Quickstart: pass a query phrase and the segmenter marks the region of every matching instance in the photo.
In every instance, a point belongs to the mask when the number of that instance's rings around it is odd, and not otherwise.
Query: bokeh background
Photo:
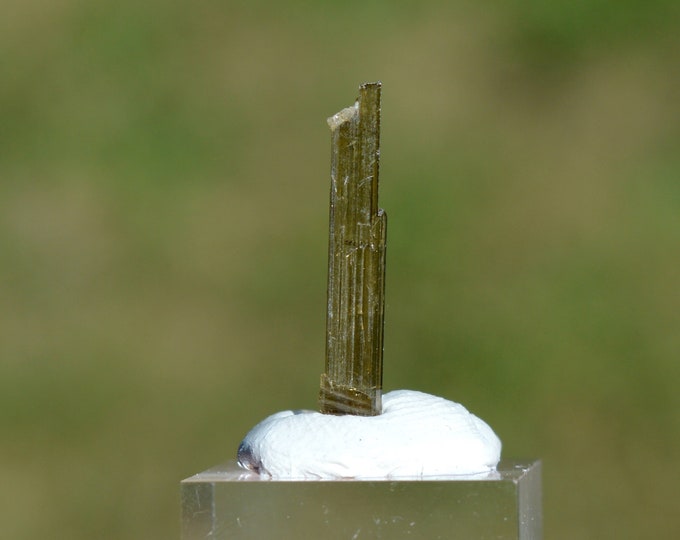
[[[319,374],[323,371],[330,135],[324,118],[351,104],[362,81],[383,81],[382,204],[389,216],[384,388],[413,388],[460,401],[491,424],[504,442],[504,456],[544,459],[545,538],[679,538],[680,368],[680,4],[675,0],[505,1],[313,1],[4,0],[0,25],[0,521],[3,538],[131,539],[179,537],[179,480],[233,457],[244,432],[270,413],[287,408],[315,408]]]

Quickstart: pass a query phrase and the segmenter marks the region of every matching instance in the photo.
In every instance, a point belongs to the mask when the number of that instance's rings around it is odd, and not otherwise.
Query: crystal
[[[378,192],[381,82],[361,84],[359,96],[354,105],[342,110],[328,119],[332,137],[331,178],[329,238],[327,335],[325,372],[321,377],[319,408],[322,413],[373,416],[381,413],[386,228],[386,214],[378,205]]]

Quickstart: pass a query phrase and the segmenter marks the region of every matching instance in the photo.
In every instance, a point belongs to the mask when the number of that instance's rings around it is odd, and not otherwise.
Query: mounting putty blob
[[[501,441],[486,423],[469,412],[460,404],[421,392],[406,390],[388,392],[382,397],[383,406],[382,415],[368,417],[347,415],[337,416],[310,411],[282,411],[267,418],[255,426],[245,437],[238,450],[238,462],[241,467],[275,479],[321,479],[423,477],[476,474],[494,471],[500,459]]]

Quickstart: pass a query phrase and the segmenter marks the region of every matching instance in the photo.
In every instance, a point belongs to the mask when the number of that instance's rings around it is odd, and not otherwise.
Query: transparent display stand
[[[502,461],[496,472],[480,475],[425,479],[376,480],[269,480],[244,470],[232,462],[204,471],[181,482],[182,523],[182,540],[267,539],[416,539],[509,539],[538,540],[542,538],[541,461]]]

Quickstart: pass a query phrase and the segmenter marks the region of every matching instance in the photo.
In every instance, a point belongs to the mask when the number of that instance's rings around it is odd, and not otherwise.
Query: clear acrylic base
[[[181,481],[182,525],[182,540],[252,539],[256,540],[318,538],[331,540],[379,538],[388,539],[508,539],[539,540],[542,536],[541,461],[502,461],[496,473],[431,479],[368,480],[269,480],[244,470],[231,461]]]

